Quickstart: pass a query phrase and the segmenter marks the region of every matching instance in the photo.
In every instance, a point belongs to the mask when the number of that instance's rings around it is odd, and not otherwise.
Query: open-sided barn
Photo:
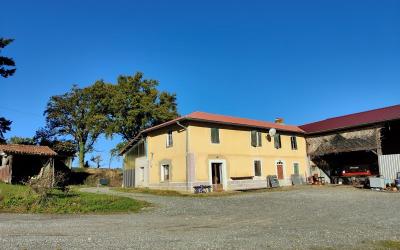
[[[389,179],[395,179],[397,172],[400,172],[400,105],[396,105],[388,107],[332,118],[300,126],[300,128],[306,132],[307,149],[307,153],[314,166],[320,169],[334,182],[347,171],[352,171],[351,168],[363,169],[359,171],[370,171],[370,174],[379,174]]]

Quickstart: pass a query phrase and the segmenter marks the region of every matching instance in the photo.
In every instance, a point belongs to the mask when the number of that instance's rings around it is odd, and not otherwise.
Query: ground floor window
[[[144,182],[144,167],[140,167],[140,181],[143,182]]]
[[[293,163],[293,172],[295,175],[299,175],[299,163]]]
[[[254,163],[254,175],[256,176],[260,176],[262,175],[261,171],[262,173],[261,168],[261,161],[259,160],[255,160]]]
[[[165,164],[161,166],[161,181],[169,181],[170,179],[170,166],[167,164]]]

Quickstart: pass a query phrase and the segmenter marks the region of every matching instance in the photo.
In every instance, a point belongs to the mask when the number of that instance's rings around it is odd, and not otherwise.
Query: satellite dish
[[[276,134],[276,129],[275,128],[271,128],[268,133],[271,137],[274,137]]]

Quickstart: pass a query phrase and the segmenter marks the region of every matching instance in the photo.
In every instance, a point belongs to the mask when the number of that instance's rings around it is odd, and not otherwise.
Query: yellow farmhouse
[[[144,130],[122,150],[124,161],[124,186],[145,187],[160,189],[172,189],[192,192],[194,186],[203,185],[210,185],[215,190],[237,190],[268,187],[267,175],[277,175],[280,185],[292,185],[292,179],[295,178],[304,180],[307,175],[308,163],[306,151],[306,143],[303,130],[296,126],[285,125],[281,123],[267,122],[199,112],[195,112]]]

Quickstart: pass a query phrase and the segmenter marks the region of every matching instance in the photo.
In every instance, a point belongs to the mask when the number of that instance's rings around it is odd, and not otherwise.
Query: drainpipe
[[[177,120],[176,124],[185,130],[186,134],[186,145],[185,149],[186,163],[186,185],[187,191],[191,192],[191,186],[192,182],[191,175],[191,167],[189,156],[189,134],[188,127],[187,127],[183,125],[178,121]]]

